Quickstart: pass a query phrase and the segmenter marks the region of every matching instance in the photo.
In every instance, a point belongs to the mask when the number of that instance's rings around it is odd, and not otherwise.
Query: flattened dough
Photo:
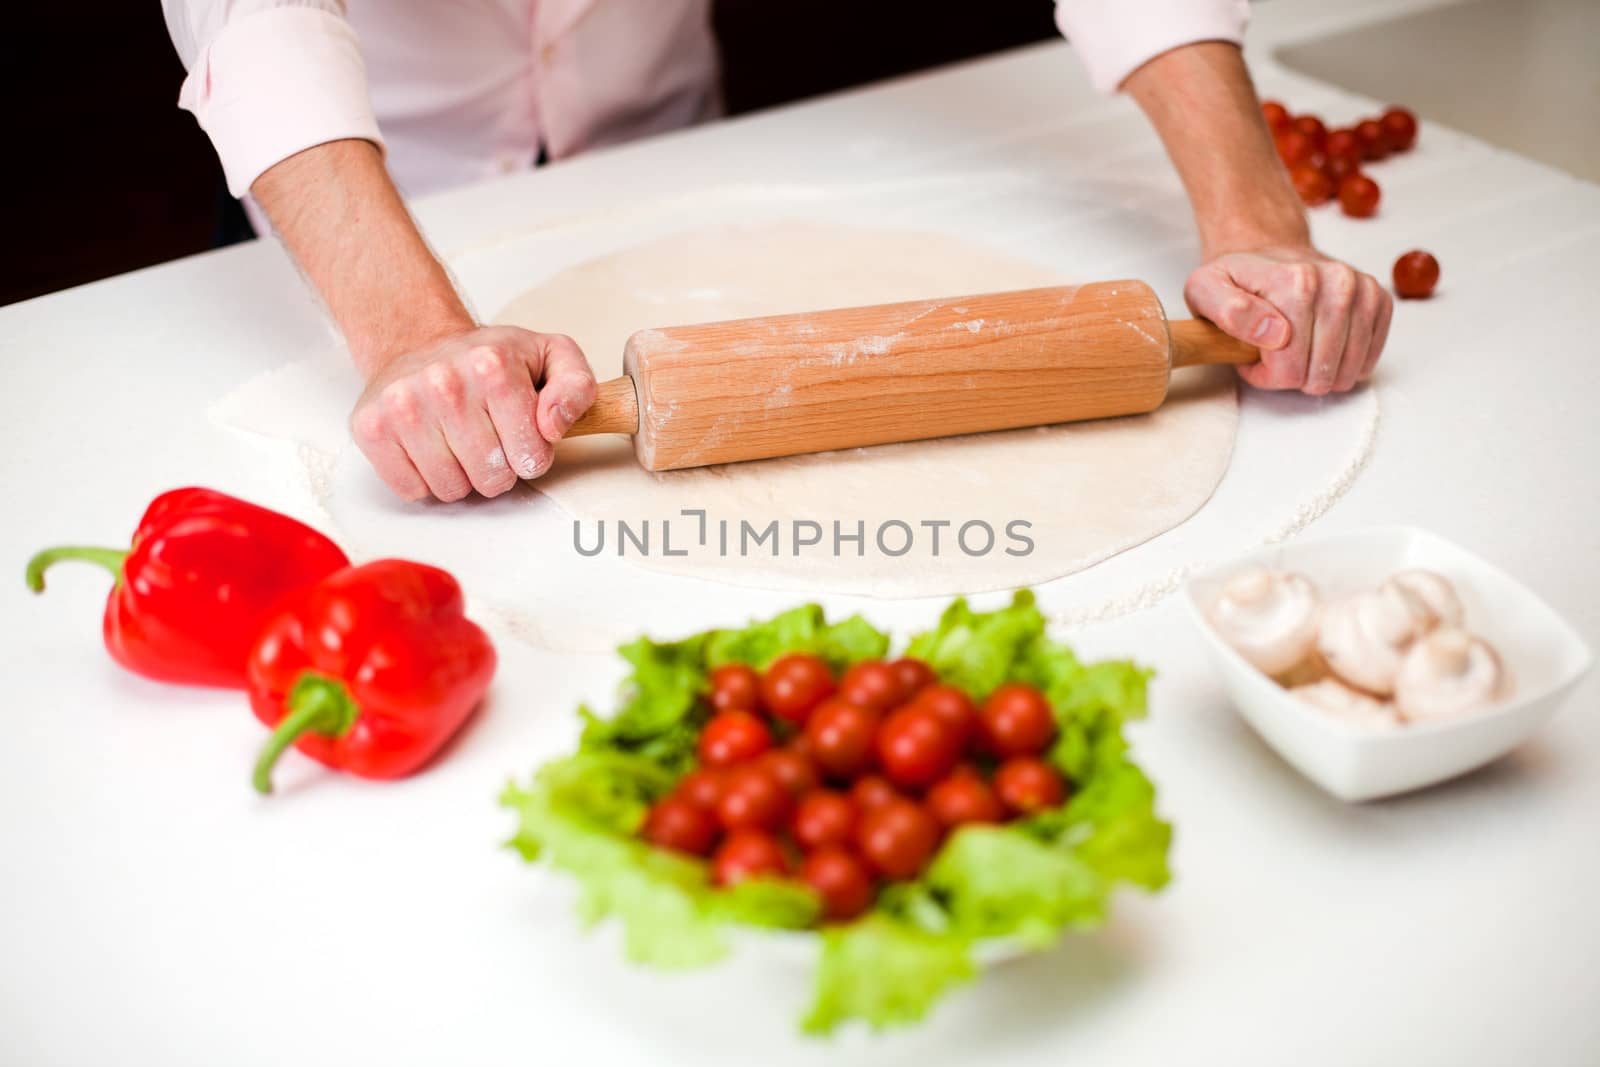
[[[618,553],[617,521],[652,532],[648,556],[630,542],[621,558],[650,569],[766,588],[908,597],[1031,585],[1088,567],[1182,523],[1206,503],[1229,465],[1238,418],[1235,378],[1227,367],[1179,371],[1165,407],[1150,415],[660,473],[639,469],[625,437],[574,439],[561,445],[556,469],[534,484],[582,523],[584,545],[595,547],[599,520],[606,520],[605,555]],[[601,380],[619,375],[624,341],[634,329],[1065,283],[1055,272],[963,240],[927,233],[797,222],[694,230],[594,259],[552,276],[502,309],[492,321],[570,334],[580,343]],[[796,520],[819,523],[822,543],[795,548]],[[756,543],[740,537],[742,520],[759,533],[776,519],[779,537]],[[969,526],[965,550],[956,538],[960,526],[986,522],[996,537],[988,552],[983,526]],[[670,520],[672,549],[687,555],[664,555],[660,531]],[[834,522],[845,535],[865,530],[864,542],[834,541]],[[722,521],[730,524],[726,555],[720,546]],[[683,509],[704,509],[705,521],[683,514]],[[810,539],[814,528],[801,526],[799,540]]]

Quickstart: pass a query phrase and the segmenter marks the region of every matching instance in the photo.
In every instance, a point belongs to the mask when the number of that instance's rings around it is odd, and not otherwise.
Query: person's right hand
[[[443,501],[457,501],[475,489],[487,498],[506,492],[521,479],[535,478],[551,467],[554,446],[594,401],[596,380],[581,350],[571,338],[508,326],[478,327],[392,358],[376,369],[350,416],[350,428],[358,446],[387,485],[404,499],[417,500],[431,495]]]

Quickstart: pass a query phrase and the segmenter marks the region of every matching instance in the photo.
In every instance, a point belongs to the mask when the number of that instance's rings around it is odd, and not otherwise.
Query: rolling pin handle
[[[1173,368],[1211,364],[1247,364],[1259,362],[1260,350],[1228,335],[1208,321],[1195,319],[1169,320],[1171,364]]]
[[[624,375],[616,379],[598,383],[594,402],[587,412],[566,432],[565,437],[613,433],[630,435],[637,432],[639,425],[638,403],[635,385],[631,376]]]

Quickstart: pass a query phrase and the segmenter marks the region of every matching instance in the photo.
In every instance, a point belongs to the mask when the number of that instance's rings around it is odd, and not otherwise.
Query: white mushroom
[[[1391,696],[1403,656],[1420,634],[1415,605],[1416,598],[1399,586],[1386,585],[1378,590],[1350,595],[1329,603],[1323,610],[1317,646],[1333,673],[1349,684],[1379,696]]]
[[[1320,601],[1314,585],[1301,574],[1252,569],[1228,580],[1210,614],[1211,622],[1221,636],[1248,661],[1268,675],[1279,676],[1301,664],[1314,650]]]
[[[1491,704],[1505,690],[1506,678],[1499,657],[1488,643],[1455,626],[1440,626],[1416,643],[1406,656],[1398,673],[1395,686],[1396,704],[1402,716],[1409,721],[1429,721],[1463,714]]]
[[[1292,688],[1290,692],[1300,699],[1314,706],[1324,713],[1354,726],[1380,730],[1396,728],[1399,724],[1393,705],[1352,688],[1332,677],[1321,681]]]
[[[1431,631],[1438,625],[1460,626],[1464,618],[1464,609],[1455,588],[1448,579],[1435,572],[1422,569],[1412,569],[1396,573],[1385,583],[1385,587],[1399,587],[1412,597],[1410,604],[1423,632]]]

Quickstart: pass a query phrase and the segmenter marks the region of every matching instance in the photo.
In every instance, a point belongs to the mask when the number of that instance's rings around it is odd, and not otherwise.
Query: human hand
[[[1261,362],[1239,367],[1239,374],[1253,387],[1274,390],[1296,389],[1313,396],[1349,390],[1372,375],[1386,340],[1393,309],[1391,297],[1376,279],[1305,245],[1282,245],[1216,255],[1194,271],[1185,285],[1185,300],[1195,315],[1208,319],[1226,333],[1261,349]]]
[[[349,420],[354,440],[385,483],[402,498],[413,501],[431,495],[443,501],[457,501],[475,489],[487,498],[506,492],[520,480],[538,477],[552,466],[554,445],[594,402],[595,378],[581,350],[571,338],[508,326],[486,326],[458,333],[387,360],[375,369]]]

